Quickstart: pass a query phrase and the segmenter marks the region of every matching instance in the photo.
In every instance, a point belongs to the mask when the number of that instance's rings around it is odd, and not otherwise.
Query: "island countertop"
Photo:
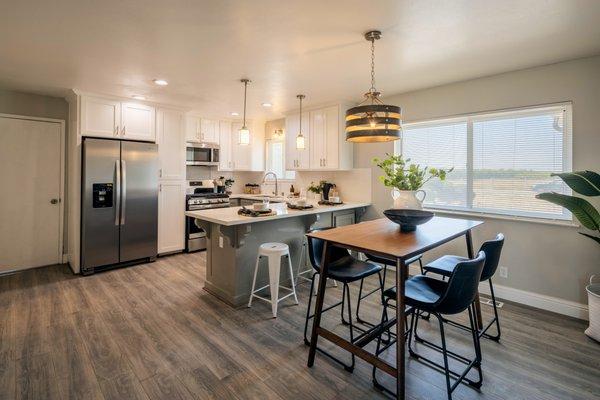
[[[338,211],[370,206],[370,203],[364,203],[358,202],[354,203],[350,202],[339,205],[331,206],[313,204],[313,208],[304,210],[287,209],[287,203],[271,203],[270,207],[277,215],[262,217],[252,217],[239,215],[237,211],[243,207],[220,208],[194,211],[186,211],[185,215],[191,217],[213,223],[226,226],[241,225],[294,217]]]

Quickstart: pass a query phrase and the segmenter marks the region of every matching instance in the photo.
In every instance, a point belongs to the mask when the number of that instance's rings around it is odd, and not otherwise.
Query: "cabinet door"
[[[334,226],[338,227],[355,224],[355,213],[353,210],[349,212],[341,212],[335,213],[333,214]]]
[[[200,124],[200,130],[203,141],[213,143],[219,143],[219,121],[207,119],[201,119]]]
[[[310,112],[310,130],[311,134],[310,165],[311,169],[337,169],[339,162],[338,152],[339,140],[339,112],[337,106],[334,106]]]
[[[305,170],[310,169],[310,150],[312,145],[311,143],[309,122],[310,122],[309,113],[304,113],[302,119],[302,132],[305,139],[305,149],[296,149],[296,138],[300,129],[299,118],[299,114],[290,115],[286,119],[286,169],[293,170]]]
[[[219,148],[220,146],[219,155],[219,171],[230,171],[233,169],[232,160],[232,137],[231,122],[225,121],[219,121]]]
[[[250,144],[246,145],[240,145],[238,138],[238,130],[242,127],[242,123],[238,122],[234,122],[232,125],[231,137],[232,145],[232,151],[231,153],[233,169],[236,170],[247,171],[251,170],[251,162],[252,146],[254,145],[254,141],[252,131],[250,133]]]
[[[325,134],[324,143],[323,164],[325,169],[338,169],[339,165],[339,146],[340,136],[339,115],[339,106],[334,106],[323,109],[322,112],[325,118]]]
[[[186,170],[185,163],[186,155],[184,126],[184,120],[183,113],[172,110],[159,110],[157,117],[158,148],[160,165],[160,178],[170,180],[186,180]]]
[[[147,105],[135,103],[121,103],[121,119],[122,117],[121,138],[148,141],[154,142],[156,139],[155,123],[156,124],[155,108]]]
[[[185,185],[184,181],[178,181],[168,182],[159,183],[158,247],[158,254],[179,251],[184,248],[185,228]]]
[[[311,136],[310,159],[310,169],[324,169],[324,159],[326,155],[326,124],[327,126],[326,114],[321,110],[310,111],[310,128]]]
[[[81,133],[83,136],[106,137],[117,137],[120,133],[119,129],[121,122],[121,103],[118,101],[102,98],[91,97],[87,96],[82,96],[81,103]]]
[[[186,116],[186,141],[201,141],[200,121],[200,117],[190,116]]]

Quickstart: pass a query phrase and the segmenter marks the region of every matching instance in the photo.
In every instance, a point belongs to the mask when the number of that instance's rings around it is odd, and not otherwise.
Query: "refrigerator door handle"
[[[121,174],[120,161],[115,159],[116,186],[115,199],[114,204],[115,202],[115,224],[116,226],[120,225],[120,214],[121,206],[120,208],[121,198]]]
[[[126,204],[127,194],[127,181],[126,164],[125,160],[121,160],[122,178],[122,188],[121,211],[121,216],[120,225],[125,225]]]

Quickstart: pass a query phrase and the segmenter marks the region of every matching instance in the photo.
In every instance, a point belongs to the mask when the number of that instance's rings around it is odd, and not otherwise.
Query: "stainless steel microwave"
[[[213,143],[195,142],[187,142],[186,149],[186,165],[205,166],[217,166],[219,163],[219,146]]]

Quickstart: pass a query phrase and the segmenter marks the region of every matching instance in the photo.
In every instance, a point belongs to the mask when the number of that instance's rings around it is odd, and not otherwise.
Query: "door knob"
[[[58,199],[54,198],[55,199],[51,199],[50,202],[52,204],[56,204],[60,201]]]

